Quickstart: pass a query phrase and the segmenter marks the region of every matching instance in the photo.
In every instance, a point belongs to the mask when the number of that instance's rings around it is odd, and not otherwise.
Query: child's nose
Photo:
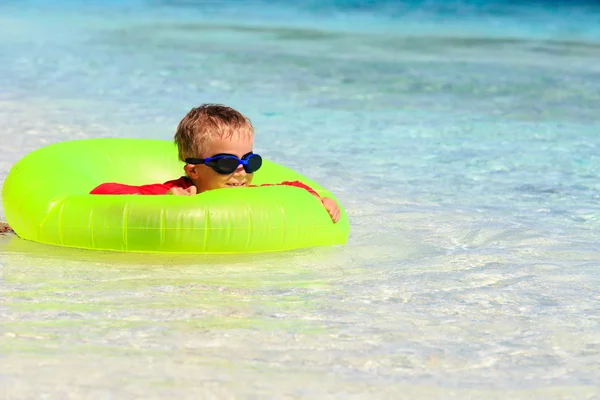
[[[242,164],[239,164],[235,172],[233,173],[236,175],[246,175],[246,173],[245,169],[244,169]]]

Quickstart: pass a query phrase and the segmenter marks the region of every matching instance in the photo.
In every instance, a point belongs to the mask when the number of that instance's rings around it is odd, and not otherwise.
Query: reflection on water
[[[348,246],[259,255],[177,256],[83,251],[35,244],[13,237],[1,239],[3,318],[6,322],[0,348],[7,356],[0,370],[4,376],[22,382],[37,370],[47,391],[57,396],[66,389],[65,379],[78,378],[67,387],[75,394],[115,392],[123,394],[175,395],[192,398],[197,394],[231,396],[261,393],[303,396],[339,394],[342,386],[348,395],[366,395],[370,388],[383,397],[409,390],[417,397],[463,398],[495,395],[481,377],[493,376],[494,386],[511,388],[518,398],[537,398],[542,393],[560,399],[566,392],[590,395],[596,370],[570,370],[568,366],[592,365],[599,360],[593,343],[600,343],[600,333],[587,317],[598,313],[596,259],[597,251],[577,252],[577,261],[565,237],[546,237],[520,226],[507,226],[502,221],[478,223],[467,216],[450,218],[434,213],[398,216],[374,229],[359,223]],[[25,395],[29,389],[12,385],[13,393]],[[535,377],[535,385],[521,379],[524,373]],[[561,381],[555,389],[537,389]],[[146,384],[157,388],[148,393]]]

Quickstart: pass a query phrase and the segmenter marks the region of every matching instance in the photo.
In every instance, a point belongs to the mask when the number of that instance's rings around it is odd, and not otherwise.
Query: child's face
[[[254,173],[246,173],[241,163],[236,170],[231,174],[224,175],[217,172],[210,167],[205,165],[188,165],[184,168],[197,189],[198,193],[208,190],[223,188],[249,186],[252,180]],[[240,158],[253,151],[253,137],[245,135],[241,135],[228,138],[216,138],[207,149],[205,153],[199,155],[203,158],[207,158],[219,154],[230,154]]]

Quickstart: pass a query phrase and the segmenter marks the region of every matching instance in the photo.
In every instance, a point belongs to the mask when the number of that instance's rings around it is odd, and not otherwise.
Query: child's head
[[[254,173],[247,173],[241,162],[232,173],[220,173],[213,167],[188,159],[205,159],[218,155],[224,155],[234,156],[241,159],[253,151],[254,129],[248,118],[232,108],[223,105],[205,104],[191,110],[179,123],[174,139],[178,147],[180,161],[186,162],[184,170],[197,188],[198,193],[208,190],[229,187],[245,186],[249,185]],[[252,163],[257,164],[257,156],[253,156]]]

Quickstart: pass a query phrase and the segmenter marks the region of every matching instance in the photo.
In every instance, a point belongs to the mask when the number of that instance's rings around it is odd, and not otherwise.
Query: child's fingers
[[[197,194],[197,190],[196,186],[191,186],[189,189],[190,196],[191,195],[195,195]]]
[[[340,211],[339,208],[336,207],[333,211],[332,215],[332,219],[335,224],[339,219],[340,215]]]
[[[183,189],[175,187],[168,190],[167,194],[179,196],[182,195],[186,195],[189,193],[184,189]]]
[[[336,202],[329,198],[322,198],[321,201],[325,207],[333,222],[335,223],[339,220],[341,212],[340,211],[339,207]]]
[[[336,206],[338,205],[332,205],[332,206],[327,208],[327,210],[333,222],[335,223],[339,220],[340,216],[340,211],[339,207]]]

